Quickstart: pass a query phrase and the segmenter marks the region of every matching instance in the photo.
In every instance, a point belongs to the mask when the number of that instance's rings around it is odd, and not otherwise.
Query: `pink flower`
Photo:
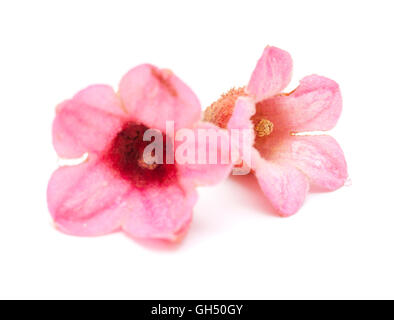
[[[334,190],[344,185],[348,176],[346,163],[343,152],[336,140],[327,135],[294,135],[297,133],[331,130],[336,124],[342,110],[342,100],[338,84],[327,78],[315,75],[308,76],[302,79],[299,86],[293,91],[287,94],[281,92],[290,82],[292,70],[292,59],[288,53],[275,47],[266,47],[256,67],[246,88],[232,89],[206,110],[204,119],[224,128],[250,128],[255,136],[252,152],[251,164],[263,192],[277,211],[285,217],[294,214],[303,203],[311,185],[321,190]]]
[[[47,196],[49,210],[58,228],[66,233],[83,236],[92,236],[105,234],[121,229],[133,237],[175,240],[186,231],[192,217],[192,210],[197,198],[195,188],[196,184],[213,184],[225,178],[231,170],[231,165],[182,165],[167,163],[164,149],[164,163],[149,165],[141,161],[144,148],[149,142],[143,141],[143,134],[147,128],[154,128],[162,131],[164,140],[174,138],[165,136],[166,120],[173,120],[175,129],[188,128],[195,130],[201,127],[222,130],[211,124],[200,123],[201,109],[199,101],[189,87],[168,70],[162,70],[150,65],[140,65],[127,73],[121,80],[117,94],[108,85],[96,85],[86,88],[58,106],[53,124],[53,143],[58,156],[65,158],[76,158],[88,153],[87,160],[77,166],[62,166],[54,172],[48,185]]]

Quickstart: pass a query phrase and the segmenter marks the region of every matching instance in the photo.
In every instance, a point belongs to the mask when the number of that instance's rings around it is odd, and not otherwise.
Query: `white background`
[[[393,132],[394,128],[393,77],[393,1],[156,1],[112,1],[2,1],[0,5],[0,122],[1,152],[0,179],[1,189],[0,212],[0,298],[302,298],[394,298]],[[200,197],[189,234],[181,244],[170,246],[149,242],[137,242],[120,233],[94,238],[81,238],[64,235],[53,228],[46,204],[46,186],[51,173],[59,163],[51,144],[51,125],[56,105],[89,84],[106,83],[116,87],[122,75],[132,67],[145,62],[171,69],[195,91],[204,107],[216,100],[221,93],[232,87],[245,85],[264,48],[268,44],[290,51],[295,63],[291,91],[302,77],[315,73],[334,79],[341,85],[344,101],[342,117],[332,134],[345,150],[352,184],[335,192],[310,194],[301,210],[291,218],[278,218],[263,197],[253,177],[230,179],[213,188],[199,189]]]

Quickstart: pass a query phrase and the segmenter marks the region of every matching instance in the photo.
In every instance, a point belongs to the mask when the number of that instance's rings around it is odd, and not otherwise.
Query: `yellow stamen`
[[[232,115],[236,100],[241,96],[246,96],[245,87],[241,87],[239,88],[234,88],[230,89],[226,94],[222,94],[220,98],[209,106],[205,111],[204,116],[204,121],[210,122],[222,128],[226,128],[228,122]]]
[[[268,135],[272,133],[273,129],[273,123],[266,119],[261,119],[256,123],[254,128],[257,136],[260,137],[268,136]]]
[[[143,158],[140,158],[138,161],[138,165],[143,168],[146,169],[153,170],[159,165],[156,163],[155,162],[150,164],[151,163],[146,163]]]

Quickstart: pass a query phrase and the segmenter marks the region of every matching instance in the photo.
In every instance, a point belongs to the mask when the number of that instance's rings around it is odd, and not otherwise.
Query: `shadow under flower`
[[[184,241],[182,236],[181,238],[174,241],[170,241],[158,239],[145,239],[135,238],[125,233],[123,233],[125,237],[145,248],[148,249],[155,251],[171,252],[180,249],[180,247],[182,247]]]
[[[252,173],[247,175],[234,175],[230,176],[230,181],[235,184],[236,187],[239,187],[239,190],[235,190],[235,192],[243,203],[245,207],[253,208],[255,210],[259,212],[263,212],[270,216],[280,217],[264,195],[261,190],[256,178]]]

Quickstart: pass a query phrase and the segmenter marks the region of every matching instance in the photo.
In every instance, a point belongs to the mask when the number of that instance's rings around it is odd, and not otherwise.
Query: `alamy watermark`
[[[161,164],[172,164],[176,163],[180,165],[186,164],[191,165],[234,165],[232,174],[237,175],[247,175],[250,171],[252,138],[253,133],[248,129],[233,129],[227,130],[215,128],[211,126],[201,127],[194,129],[183,128],[175,131],[173,121],[166,121],[166,129],[164,133],[156,129],[147,129],[143,135],[143,140],[150,143],[145,146],[143,153],[143,160],[146,165]]]

